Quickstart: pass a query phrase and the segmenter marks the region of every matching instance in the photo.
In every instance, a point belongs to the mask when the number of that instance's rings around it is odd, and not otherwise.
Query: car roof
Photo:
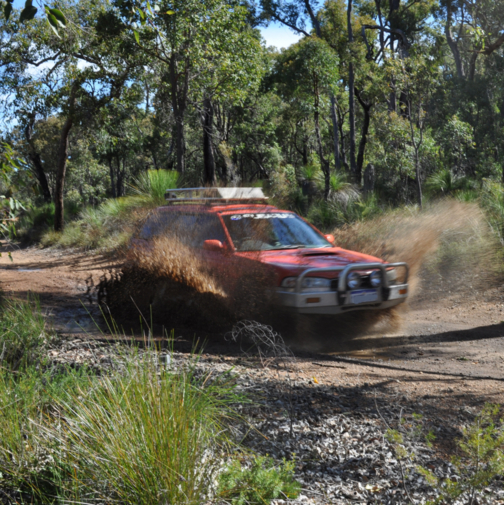
[[[209,205],[181,204],[176,205],[170,205],[159,207],[156,209],[161,212],[180,212],[205,213],[232,214],[238,212],[291,212],[289,211],[280,211],[276,206],[261,204],[244,204],[222,205]]]

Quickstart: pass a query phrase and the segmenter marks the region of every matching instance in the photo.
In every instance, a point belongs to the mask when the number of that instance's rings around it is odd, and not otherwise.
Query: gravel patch
[[[441,437],[452,428],[441,424],[436,426],[436,420],[429,416],[428,422],[415,420],[413,414],[422,414],[422,404],[413,410],[403,397],[366,384],[322,385],[314,378],[302,377],[300,365],[294,361],[255,359],[249,356],[242,358],[202,355],[196,366],[201,373],[211,372],[215,377],[230,371],[234,374],[238,391],[245,393],[253,402],[236,406],[248,423],[237,428],[244,445],[257,453],[270,456],[279,462],[284,458],[296,460],[295,477],[302,485],[302,493],[296,501],[275,500],[274,504],[403,504],[412,503],[423,504],[436,498],[436,494],[417,470],[418,465],[430,469],[438,478],[454,480],[459,478],[452,464],[438,455],[435,449],[429,447],[418,430],[423,424]],[[86,365],[102,372],[114,366],[118,350],[109,344],[81,339],[62,339],[49,349],[49,357],[54,364],[77,366]],[[394,445],[386,438],[387,426],[404,433],[404,448],[408,456],[399,462]],[[480,498],[479,505],[504,503],[504,480],[492,482],[488,491],[493,496],[487,500]],[[188,363],[191,355],[175,352],[161,358],[159,363],[170,363],[177,367]],[[468,422],[474,415],[473,408],[454,413],[454,423]],[[468,504],[468,500],[455,502],[455,505]]]

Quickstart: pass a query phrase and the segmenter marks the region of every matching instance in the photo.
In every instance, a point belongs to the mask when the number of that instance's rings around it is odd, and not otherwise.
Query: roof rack
[[[251,187],[241,187],[223,188],[215,187],[209,188],[201,187],[199,188],[173,189],[166,190],[165,199],[169,204],[180,203],[193,203],[216,204],[250,203],[257,202],[265,203],[268,199],[264,194],[261,188]]]

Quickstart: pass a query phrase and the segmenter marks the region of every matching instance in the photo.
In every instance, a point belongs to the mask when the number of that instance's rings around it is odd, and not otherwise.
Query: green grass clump
[[[52,336],[46,329],[46,322],[40,311],[38,300],[30,300],[24,301],[13,299],[3,299],[0,304],[0,366],[13,371],[18,371],[38,363],[42,357],[46,345]]]
[[[219,477],[219,497],[232,505],[265,505],[276,499],[295,499],[299,494],[301,486],[294,478],[294,470],[295,462],[283,460],[283,464],[277,465],[272,458],[257,456],[252,459],[247,467],[243,467],[239,460],[234,460]]]
[[[463,437],[457,442],[461,451],[461,456],[452,458],[452,463],[458,476],[457,480],[447,479],[441,479],[428,469],[422,467],[418,468],[419,472],[424,475],[427,481],[438,493],[438,499],[427,503],[436,504],[445,504],[460,503],[459,499],[463,498],[464,503],[473,504],[484,502],[489,503],[495,497],[488,487],[492,480],[502,475],[504,471],[504,419],[499,416],[500,406],[487,404],[471,425],[463,429]]]
[[[174,170],[148,170],[142,173],[134,182],[130,187],[133,192],[139,195],[150,198],[157,205],[163,205],[165,202],[165,193],[167,189],[174,189],[178,187],[180,174]]]
[[[81,382],[88,381],[85,370],[77,371],[70,369],[61,370],[57,374],[53,369],[42,372],[38,369],[29,368],[16,375],[5,369],[0,370],[0,424],[1,428],[0,447],[0,488],[20,493],[29,502],[51,502],[56,495],[62,494],[61,477],[62,446],[52,433],[60,429],[61,423],[60,413],[55,405],[72,391],[76,394]]]
[[[65,461],[73,468],[67,477],[67,493],[79,488],[79,495],[89,501],[118,501],[125,504],[178,503],[199,504],[212,495],[227,439],[225,425],[229,413],[228,404],[234,397],[231,384],[224,380],[211,383],[208,377],[198,378],[192,369],[178,370],[162,367],[153,354],[146,357],[131,359],[123,373],[102,378],[98,386],[70,394],[60,407],[65,413],[66,423],[61,432],[53,430],[53,434],[66,449]]]

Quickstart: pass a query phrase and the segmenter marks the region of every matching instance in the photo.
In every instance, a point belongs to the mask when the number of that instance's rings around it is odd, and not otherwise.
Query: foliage
[[[260,505],[267,504],[276,499],[294,499],[298,496],[301,486],[293,477],[295,462],[283,460],[282,464],[278,465],[271,458],[260,456],[255,456],[245,463],[245,468],[240,460],[236,459],[231,462],[219,476],[218,495],[228,503],[235,505]]]
[[[103,378],[98,387],[88,387],[78,395],[70,394],[60,404],[66,413],[66,425],[61,432],[52,432],[67,448],[66,459],[71,469],[67,477],[72,487],[79,484],[82,495],[92,500],[118,500],[124,503],[200,503],[206,497],[212,496],[213,484],[220,467],[221,452],[226,444],[225,419],[230,412],[227,407],[234,398],[231,382],[225,380],[211,381],[206,376],[198,378],[193,369],[175,370],[160,364],[155,355],[132,356],[122,374]],[[79,399],[84,393],[86,401]]]
[[[487,404],[471,425],[463,429],[463,437],[457,442],[463,455],[452,459],[458,477],[454,479],[440,479],[429,470],[424,468],[418,469],[439,494],[438,498],[430,503],[454,503],[464,497],[470,505],[478,502],[478,497],[484,498],[487,493],[486,488],[495,477],[501,476],[504,470],[504,420],[499,417],[500,406]]]
[[[43,356],[43,351],[51,338],[51,334],[46,327],[46,322],[40,311],[38,300],[31,300],[23,301],[3,299],[0,306],[0,367],[13,371],[18,371],[28,367],[37,365]]]
[[[174,189],[178,187],[179,173],[175,171],[170,171],[160,169],[162,170],[149,170],[141,174],[134,182],[131,186],[132,192],[143,196],[150,197],[155,204],[159,205],[164,204],[166,190],[170,189]]]
[[[124,503],[200,503],[206,499],[212,499],[217,491],[216,482],[231,444],[227,427],[229,422],[235,418],[231,405],[243,399],[235,394],[233,376],[225,374],[217,378],[198,373],[195,367],[197,356],[180,368],[171,362],[161,361],[155,352],[117,347],[117,360],[108,372],[100,376],[83,365],[78,369],[62,366],[36,366],[39,355],[34,355],[32,341],[26,341],[25,357],[15,374],[3,365],[0,369],[0,423],[3,429],[0,444],[0,484],[3,490],[19,501],[40,503],[69,502],[99,503],[117,501]],[[2,306],[1,325],[9,325],[13,332],[34,334],[43,328],[43,319],[37,309],[11,300]]]

